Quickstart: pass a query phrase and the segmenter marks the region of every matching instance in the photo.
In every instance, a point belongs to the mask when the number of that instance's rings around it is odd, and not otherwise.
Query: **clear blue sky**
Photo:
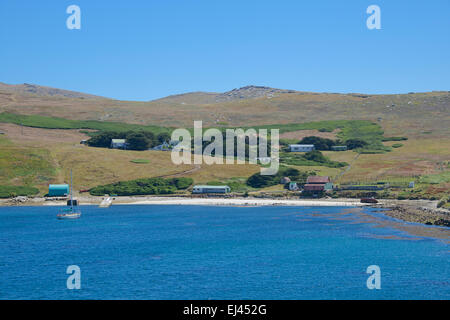
[[[8,83],[32,83],[91,93],[124,100],[149,100],[172,94],[194,91],[208,91],[221,92],[250,84],[308,91],[327,92],[401,93],[413,91],[450,90],[450,0],[411,1],[349,0],[342,1],[330,0],[271,0],[229,0],[225,1],[209,0],[108,0],[38,0],[0,0],[0,81]],[[80,5],[82,13],[82,30],[67,30],[66,25],[66,8],[72,4]],[[368,30],[366,26],[366,7],[376,3],[381,9],[382,30]]]

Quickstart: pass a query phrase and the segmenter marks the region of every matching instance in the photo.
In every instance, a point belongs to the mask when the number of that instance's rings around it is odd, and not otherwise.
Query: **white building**
[[[112,139],[111,142],[111,148],[118,149],[126,149],[127,146],[126,139]]]
[[[229,193],[231,190],[229,186],[217,186],[201,185],[197,185],[193,187],[193,189],[192,193]]]
[[[310,145],[292,144],[294,145],[289,145],[289,151],[292,152],[309,152],[315,150],[315,146],[314,145]]]

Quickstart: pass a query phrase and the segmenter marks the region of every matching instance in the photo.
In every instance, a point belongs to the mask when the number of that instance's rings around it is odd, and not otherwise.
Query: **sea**
[[[83,215],[78,220],[57,220],[58,207],[49,206],[29,207],[0,207],[0,299],[167,299],[171,300],[226,299],[287,299],[450,299],[450,266],[449,229],[402,222],[385,216],[381,211],[370,208],[265,206],[257,207],[155,205],[114,205],[109,208],[99,208],[95,206],[80,206]],[[444,236],[434,237],[435,232]]]

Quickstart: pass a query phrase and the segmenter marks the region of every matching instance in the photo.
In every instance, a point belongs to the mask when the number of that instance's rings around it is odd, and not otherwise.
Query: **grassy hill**
[[[358,138],[369,142],[364,155],[353,152],[323,152],[332,161],[349,163],[349,168],[331,168],[324,166],[305,166],[301,163],[291,166],[298,169],[330,175],[338,183],[375,183],[381,181],[402,182],[417,181],[417,191],[422,194],[442,194],[450,190],[448,178],[450,155],[450,92],[437,92],[382,95],[314,93],[250,86],[223,93],[188,93],[146,102],[119,101],[97,97],[85,97],[46,88],[37,90],[28,87],[12,88],[2,84],[0,88],[0,132],[5,132],[0,138],[0,185],[38,187],[43,193],[49,182],[66,182],[70,168],[78,172],[74,181],[81,188],[136,179],[171,175],[191,177],[197,184],[234,179],[241,181],[260,170],[257,166],[243,165],[219,166],[173,166],[169,153],[148,151],[142,152],[80,147],[79,140],[87,138],[79,129],[124,131],[145,129],[155,133],[168,132],[177,127],[192,128],[194,120],[203,120],[205,127],[277,128],[294,143],[306,135],[326,135],[330,138],[344,140]],[[409,139],[398,141],[400,136]]]

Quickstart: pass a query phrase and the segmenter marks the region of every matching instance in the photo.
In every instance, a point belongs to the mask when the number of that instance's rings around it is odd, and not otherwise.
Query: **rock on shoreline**
[[[407,205],[396,205],[391,207],[386,207],[391,210],[385,212],[385,214],[391,217],[399,219],[410,222],[422,223],[428,225],[442,226],[446,227],[450,227],[450,213],[447,211],[434,209],[423,207],[414,207]]]

